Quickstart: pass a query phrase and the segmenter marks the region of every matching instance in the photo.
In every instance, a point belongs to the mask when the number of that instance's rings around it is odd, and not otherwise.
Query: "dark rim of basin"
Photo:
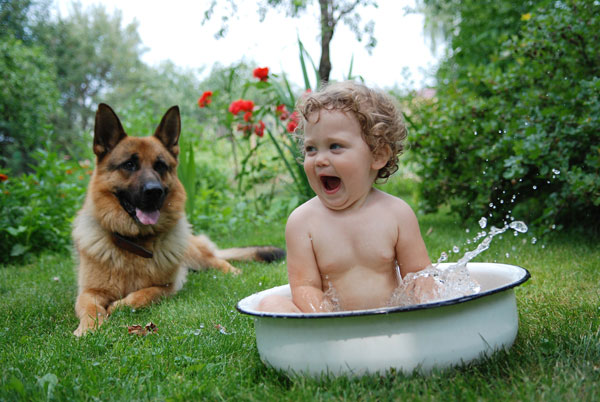
[[[525,271],[525,275],[518,280],[497,288],[467,296],[430,303],[400,307],[388,307],[373,309],[344,311],[327,313],[307,313],[303,314],[285,313],[274,313],[250,311],[243,309],[240,305],[241,301],[236,304],[236,309],[241,313],[258,317],[279,318],[294,319],[351,317],[371,315],[379,315],[402,312],[430,309],[458,304],[481,298],[508,290],[520,285],[527,281],[531,276],[528,270],[524,268],[515,266]]]

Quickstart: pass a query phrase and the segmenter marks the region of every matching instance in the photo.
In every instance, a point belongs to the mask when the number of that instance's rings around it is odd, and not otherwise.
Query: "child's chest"
[[[397,238],[397,228],[391,222],[362,220],[348,220],[335,224],[327,224],[319,225],[319,229],[312,233],[313,248],[319,269],[322,273],[327,272],[335,273],[337,271],[351,269],[355,267],[371,268],[376,270],[387,267],[396,260],[395,249]]]

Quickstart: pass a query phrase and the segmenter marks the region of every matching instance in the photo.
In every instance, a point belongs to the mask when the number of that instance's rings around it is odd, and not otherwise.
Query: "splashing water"
[[[444,251],[435,265],[431,265],[420,271],[407,274],[403,280],[401,279],[388,304],[390,306],[407,306],[434,302],[456,298],[477,293],[481,290],[480,286],[470,275],[466,266],[468,262],[489,248],[494,237],[503,233],[510,229],[514,230],[515,235],[527,232],[528,228],[523,221],[513,221],[500,228],[491,225],[488,233],[480,232],[474,240],[475,242],[483,238],[474,250],[468,251],[454,264],[446,268],[438,268],[439,263],[448,259],[447,255]],[[487,218],[481,218],[479,224],[482,229],[487,226]]]
[[[320,306],[322,310],[327,311],[333,312],[342,311],[339,300],[339,297],[336,290],[332,285],[330,281],[328,284],[328,289],[324,293],[324,297],[323,301]]]

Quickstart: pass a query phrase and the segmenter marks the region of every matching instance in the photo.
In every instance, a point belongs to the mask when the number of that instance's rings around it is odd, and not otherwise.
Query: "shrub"
[[[61,157],[54,152],[36,151],[32,157],[37,161],[37,166],[32,166],[33,173],[12,177],[8,174],[3,174],[0,186],[0,263],[23,258],[28,252],[37,253],[43,250],[63,251],[68,249],[71,241],[70,236],[72,222],[77,210],[81,206],[87,183],[92,170],[89,161],[77,162],[68,157]]]
[[[488,64],[466,65],[462,80],[450,80],[450,69],[440,69],[437,96],[432,100],[415,104],[415,114],[420,122],[412,133],[413,153],[419,163],[425,207],[430,211],[447,202],[464,218],[491,214],[501,218],[511,212],[547,230],[555,225],[600,223],[600,14],[597,6],[584,1],[555,2],[522,16],[522,28],[518,35],[503,36],[501,45]]]

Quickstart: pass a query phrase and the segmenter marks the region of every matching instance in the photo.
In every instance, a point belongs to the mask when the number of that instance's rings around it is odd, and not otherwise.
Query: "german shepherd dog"
[[[180,290],[185,281],[188,268],[195,269],[215,268],[227,273],[240,272],[225,260],[245,260],[272,261],[284,258],[284,250],[270,246],[220,250],[205,236],[193,236],[184,213],[185,191],[177,176],[180,131],[181,127],[179,108],[175,106],[170,108],[163,117],[153,136],[141,138],[127,136],[116,113],[107,104],[100,104],[96,112],[93,146],[96,162],[84,204],[74,221],[73,238],[78,258],[78,293],[75,308],[80,324],[73,334],[80,336],[98,327],[119,306],[140,308]]]

